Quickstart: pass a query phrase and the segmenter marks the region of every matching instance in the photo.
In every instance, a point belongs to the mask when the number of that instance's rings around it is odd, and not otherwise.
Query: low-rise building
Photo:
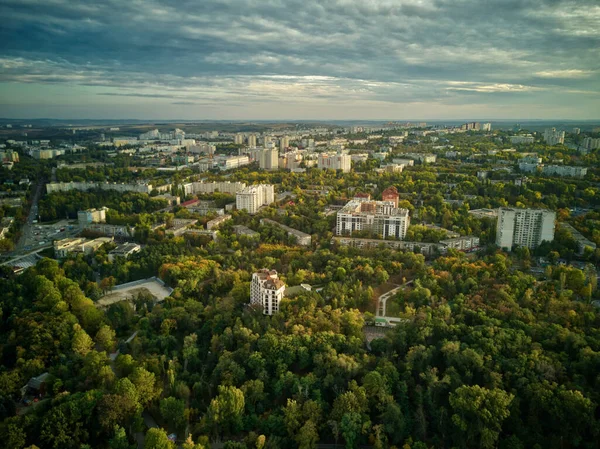
[[[447,248],[451,248],[456,249],[462,251],[469,251],[479,247],[480,241],[479,237],[471,236],[460,236],[442,240],[439,243]]]
[[[284,230],[290,235],[295,237],[299,245],[306,246],[310,246],[312,240],[311,235],[305,233],[285,225],[269,219],[261,219],[261,224],[270,224],[279,227]]]
[[[432,256],[441,254],[445,254],[446,250],[444,246],[437,243],[414,242],[397,240],[388,240],[346,237],[336,236],[332,238],[332,243],[336,243],[342,246],[348,246],[361,249],[376,249],[381,247],[391,249],[401,250],[420,253],[426,256]]]
[[[233,228],[236,235],[240,236],[242,235],[253,238],[260,238],[260,233],[257,232],[245,226],[241,225],[234,225]]]
[[[178,196],[173,195],[166,193],[168,194],[163,194],[153,197],[154,199],[165,200],[169,206],[173,206],[180,205],[180,197]]]
[[[587,167],[572,166],[556,165],[544,165],[541,172],[545,175],[552,175],[561,176],[583,178],[587,173]]]
[[[434,154],[420,153],[404,153],[403,156],[405,156],[410,159],[420,162],[422,164],[435,163],[438,157]],[[396,162],[395,159],[394,162]]]
[[[213,219],[207,222],[206,225],[207,230],[215,229],[225,222],[232,219],[232,215],[226,214]]]
[[[117,247],[108,253],[108,259],[112,262],[118,258],[121,257],[126,259],[133,254],[140,251],[142,247],[138,244],[130,242],[116,246]]]
[[[94,223],[106,223],[106,212],[109,208],[103,207],[104,208],[96,209],[94,208],[81,211],[78,211],[78,219],[79,227],[82,229],[88,225]]]
[[[70,254],[82,253],[86,255],[93,254],[102,246],[113,241],[113,238],[105,237],[102,237],[91,240],[83,238],[69,238],[56,241],[53,244],[56,258],[63,258]]]
[[[521,135],[517,135],[519,136],[510,136],[509,138],[511,143],[514,144],[533,144],[535,140],[534,136],[529,135],[523,136]]]
[[[135,228],[131,227],[127,225],[115,225],[104,223],[92,223],[86,224],[83,228],[83,230],[107,236],[125,238],[133,238],[135,234]]]
[[[231,182],[227,181],[219,182],[205,182],[202,181],[198,182],[193,182],[183,185],[184,189],[185,195],[210,194],[217,192],[230,194],[233,195],[246,188],[246,184],[242,182]]]
[[[125,192],[150,193],[153,189],[152,185],[140,183],[141,184],[124,184],[104,182],[58,182],[56,183],[47,183],[46,186],[47,193],[62,192],[67,192],[73,190],[85,191],[94,190],[115,190],[121,192]]]
[[[170,228],[166,229],[166,233],[177,237],[185,233],[188,228],[196,224],[199,221],[196,219],[184,219],[176,218],[172,220],[172,225]]]
[[[597,246],[595,243],[588,239],[584,236],[576,229],[568,223],[560,222],[559,225],[561,228],[567,230],[578,244],[579,246],[579,255],[584,255],[586,247],[595,250]]]

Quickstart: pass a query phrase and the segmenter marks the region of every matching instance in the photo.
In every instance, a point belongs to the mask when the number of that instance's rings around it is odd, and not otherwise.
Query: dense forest
[[[198,447],[207,447],[211,441],[236,441],[225,447],[312,448],[318,442],[340,442],[350,449],[361,443],[381,447],[554,448],[597,447],[600,351],[599,315],[587,302],[597,283],[583,271],[567,267],[551,267],[542,282],[515,269],[502,253],[492,253],[478,260],[456,253],[427,264],[422,256],[388,251],[360,253],[342,248],[299,253],[297,248],[272,243],[227,256],[196,253],[177,257],[166,255],[158,273],[176,290],[166,302],[155,305],[144,300],[117,303],[104,310],[97,308],[56,262],[46,259],[20,277],[2,279],[2,371],[0,375],[3,421],[0,431],[7,448],[35,446],[42,448],[129,447],[142,428],[143,414],[149,411],[162,427],[183,436],[187,431]],[[279,270],[290,285],[302,282],[321,283],[325,289],[286,299],[280,314],[270,318],[247,306],[249,273],[265,265]],[[367,289],[391,275],[415,280],[393,299],[405,321],[365,347],[363,310],[368,309],[373,293]],[[22,385],[48,369],[48,397],[24,413],[13,416]],[[165,439],[160,430],[149,431],[145,442]],[[118,348],[121,354],[113,361],[106,355]],[[136,337],[128,344],[121,342],[136,330]]]

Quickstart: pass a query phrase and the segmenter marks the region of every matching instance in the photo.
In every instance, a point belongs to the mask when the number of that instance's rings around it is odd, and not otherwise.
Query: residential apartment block
[[[409,210],[402,208],[396,208],[397,202],[391,201],[373,201],[353,199],[344,206],[337,214],[336,235],[351,235],[356,231],[370,231],[384,239],[390,237],[394,237],[401,240],[405,238],[408,227],[410,223]]]
[[[534,136],[528,135],[526,136],[510,136],[510,142],[513,144],[533,144],[535,140]]]
[[[271,204],[274,200],[274,185],[259,184],[261,185],[252,185],[236,193],[236,209],[244,209],[248,211],[248,213],[253,214],[257,213],[260,207]]]
[[[563,131],[557,131],[556,128],[549,128],[544,131],[544,141],[549,145],[564,144],[565,132]]]
[[[318,169],[326,169],[341,170],[344,172],[350,172],[351,168],[351,156],[347,154],[337,153],[320,153],[318,157]]]
[[[207,194],[211,194],[216,192],[232,194],[232,195],[246,188],[246,184],[242,182],[201,182],[193,182],[183,185],[185,195]]]
[[[304,246],[310,246],[312,240],[311,235],[305,233],[285,225],[269,219],[261,219],[261,224],[270,224],[278,227],[286,231],[290,235],[294,236],[296,239],[298,244]]]
[[[534,248],[540,245],[544,241],[553,241],[556,213],[545,209],[529,209],[499,208],[498,213],[496,244],[502,248],[506,248],[509,250],[514,246],[525,246],[529,248]]]

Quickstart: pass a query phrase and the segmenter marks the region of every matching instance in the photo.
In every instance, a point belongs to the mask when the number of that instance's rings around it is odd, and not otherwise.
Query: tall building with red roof
[[[391,186],[387,188],[382,192],[382,200],[385,201],[390,201],[394,202],[394,205],[397,209],[399,200],[399,194],[395,186]]]

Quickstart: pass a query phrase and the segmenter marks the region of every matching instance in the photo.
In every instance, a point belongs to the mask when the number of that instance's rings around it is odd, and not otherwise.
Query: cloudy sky
[[[551,118],[600,119],[600,0],[85,0],[0,0],[0,117],[188,119],[346,119]]]

